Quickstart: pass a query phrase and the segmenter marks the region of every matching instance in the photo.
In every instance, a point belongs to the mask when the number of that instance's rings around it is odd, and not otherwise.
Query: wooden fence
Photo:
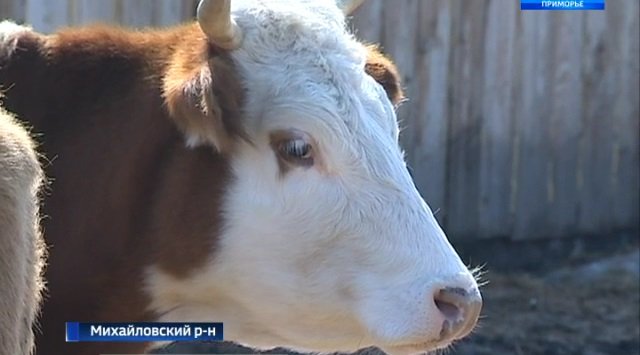
[[[9,18],[15,21],[28,23],[38,30],[44,32],[51,32],[58,28],[65,26],[86,24],[95,22],[118,23],[123,25],[140,27],[170,25],[192,18],[195,14],[196,0],[0,0],[0,18]]]
[[[362,38],[381,43],[394,58],[404,74],[406,86],[412,101],[399,111],[406,127],[403,138],[416,180],[432,207],[441,209],[439,216],[449,234],[458,237],[483,237],[510,236],[514,238],[554,237],[587,233],[607,233],[620,229],[638,229],[639,161],[639,25],[637,0],[610,0],[605,11],[521,12],[517,0],[414,0],[388,1],[372,0],[360,9],[354,23]]]
[[[521,239],[615,232],[619,230],[638,231],[640,183],[639,168],[639,5],[637,0],[609,0],[606,11],[521,12],[517,0],[369,0],[355,14],[353,25],[359,37],[369,42],[379,42],[399,65],[410,100],[398,110],[404,129],[402,139],[417,184],[446,230],[454,239],[502,237]],[[192,17],[195,0],[4,0],[0,5],[0,16],[31,23],[36,29],[47,32],[64,25],[101,21],[110,21],[135,26],[164,25],[178,22]]]

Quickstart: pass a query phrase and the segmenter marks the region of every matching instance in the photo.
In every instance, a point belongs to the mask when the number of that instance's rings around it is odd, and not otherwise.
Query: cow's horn
[[[233,49],[239,47],[242,38],[242,34],[239,28],[235,22],[231,17],[230,10],[230,0],[201,0],[198,5],[197,12],[197,18],[200,26],[211,42],[217,46],[226,49]]]
[[[349,15],[353,12],[361,5],[364,3],[364,0],[337,0],[337,4],[342,11],[347,15]]]

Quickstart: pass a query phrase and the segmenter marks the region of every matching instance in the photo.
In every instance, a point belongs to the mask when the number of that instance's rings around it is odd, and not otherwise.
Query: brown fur
[[[232,139],[239,137],[248,139],[238,118],[243,97],[241,87],[232,63],[221,49],[209,45],[202,37],[195,47],[179,46],[170,59],[163,82],[163,92],[170,115],[175,119],[177,125],[183,132],[200,137],[200,143],[213,144],[221,153],[230,149]],[[200,33],[193,33],[194,36],[200,36]]]
[[[46,240],[51,247],[50,265],[46,273],[50,296],[44,306],[43,333],[38,342],[38,354],[82,354],[140,352],[145,344],[112,343],[108,344],[64,344],[64,321],[149,321],[157,317],[146,310],[148,300],[141,287],[146,266],[155,265],[178,277],[184,277],[203,263],[215,245],[212,239],[221,227],[221,195],[230,175],[228,163],[229,145],[237,137],[244,137],[240,114],[244,94],[232,63],[225,52],[208,45],[197,25],[191,24],[162,31],[130,32],[115,28],[99,27],[67,30],[48,37],[32,33],[20,35],[14,55],[0,59],[0,86],[7,88],[5,101],[8,108],[28,119],[38,132],[43,133],[43,148],[51,163],[46,173],[53,178],[52,191],[44,203]],[[391,63],[376,54],[371,57],[370,73],[388,89],[390,97],[397,99],[400,91]],[[199,135],[218,149],[219,153],[206,146],[187,149],[181,131]]]
[[[365,66],[365,71],[377,81],[385,90],[389,98],[394,105],[399,105],[405,98],[400,79],[397,69],[391,60],[382,53],[376,45],[367,45],[368,55],[367,62]]]
[[[49,298],[43,306],[43,336],[38,339],[38,354],[95,354],[101,352],[140,352],[142,344],[64,344],[64,321],[135,321],[154,320],[154,315],[146,312],[147,299],[142,290],[143,268],[156,264],[177,276],[183,276],[204,261],[212,247],[209,236],[219,227],[218,211],[220,190],[229,175],[225,159],[207,147],[192,150],[185,147],[183,138],[168,115],[162,92],[163,74],[177,44],[198,47],[202,38],[190,35],[194,29],[189,26],[161,32],[137,33],[111,28],[98,28],[66,31],[50,37],[21,38],[14,56],[0,65],[0,84],[6,88],[6,106],[31,120],[37,132],[43,132],[42,147],[52,162],[47,173],[53,178],[52,191],[44,203],[46,240],[51,247],[50,265],[46,275],[49,285]]]
[[[35,151],[34,144],[25,130],[6,112],[0,107],[0,354],[28,355],[33,351],[33,326],[39,309],[43,285],[41,274],[44,264],[44,247],[39,226],[39,204],[38,195],[43,175]]]

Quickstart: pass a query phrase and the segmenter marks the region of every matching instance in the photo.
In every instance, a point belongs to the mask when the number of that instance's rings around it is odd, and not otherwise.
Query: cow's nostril
[[[463,337],[471,331],[477,322],[482,306],[482,299],[478,290],[475,289],[470,292],[460,288],[445,288],[437,291],[433,298],[436,306],[443,316],[445,320],[441,334],[443,339],[455,339]]]
[[[447,321],[454,322],[458,321],[461,316],[461,311],[458,306],[452,303],[436,298],[435,303],[437,307],[444,316]]]

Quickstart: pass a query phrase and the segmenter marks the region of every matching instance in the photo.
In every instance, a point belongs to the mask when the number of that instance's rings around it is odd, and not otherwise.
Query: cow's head
[[[410,178],[398,140],[399,132],[394,107],[403,96],[393,64],[373,47],[364,46],[346,31],[344,13],[331,1],[241,1],[230,8],[229,1],[213,0],[200,3],[198,16],[207,44],[207,58],[197,68],[191,63],[173,65],[175,70],[192,73],[188,81],[167,81],[164,88],[169,107],[190,145],[210,145],[229,158],[234,177],[227,190],[223,207],[225,223],[208,265],[184,280],[153,271],[148,286],[157,297],[153,306],[169,320],[225,321],[225,338],[260,347],[286,346],[317,351],[353,350],[375,344],[395,353],[410,352],[442,347],[467,334],[476,323],[481,304],[476,281],[455,252]]]

